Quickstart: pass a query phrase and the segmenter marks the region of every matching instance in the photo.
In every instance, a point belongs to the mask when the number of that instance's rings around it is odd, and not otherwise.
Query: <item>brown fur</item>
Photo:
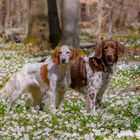
[[[116,41],[112,40],[105,40],[107,41],[102,41],[96,48],[96,52],[94,57],[87,56],[83,57],[84,58],[80,64],[80,59],[73,64],[71,68],[71,88],[75,89],[79,91],[83,91],[86,102],[87,108],[91,109],[90,110],[94,109],[100,105],[101,105],[102,98],[104,93],[107,88],[108,84],[109,83],[113,72],[115,67],[115,63],[116,63],[119,57],[123,56],[124,52],[125,52],[124,48],[121,44]],[[84,60],[86,61],[86,63],[82,63],[84,62]],[[82,72],[79,71],[82,70]]]
[[[103,41],[98,45],[96,47],[96,52],[95,50],[96,54],[96,56],[99,60],[100,59],[102,58],[105,64],[108,65],[112,65],[115,60],[116,62],[118,58],[123,56],[125,52],[125,47],[124,49],[123,45],[118,42],[111,39],[112,40],[107,40]]]
[[[52,55],[52,59],[54,64],[59,64],[60,60],[59,62],[59,55],[60,47],[57,47],[54,51]],[[70,59],[71,63],[73,63],[74,59],[75,61],[78,56],[78,50],[76,48],[70,47],[71,54]]]
[[[89,64],[93,72],[98,71],[103,71],[104,70],[103,63],[102,65],[101,60],[93,57],[94,58],[89,58]]]
[[[117,61],[118,57],[121,57],[124,53],[125,52],[124,48],[119,42],[112,40],[106,40],[96,46],[96,51],[95,49],[96,55],[96,56],[88,59],[89,63],[89,64],[93,72],[93,73],[97,71],[104,71],[106,66],[107,66],[109,71],[109,66],[111,70],[111,66]],[[87,75],[86,77],[87,71],[86,73],[86,68],[84,60],[83,60],[81,56],[79,59],[75,60],[73,64],[72,63],[71,72],[71,81],[72,79],[71,87],[73,88],[86,86],[87,80]],[[109,62],[108,60],[107,56],[108,58],[109,56]],[[104,65],[105,63],[105,67]]]
[[[39,105],[41,101],[41,95],[42,97],[41,92],[41,91],[39,87],[36,85],[30,85],[28,88],[28,89],[31,94],[32,98],[30,98],[29,102],[31,107],[35,107],[35,108]],[[33,99],[35,100],[32,100]]]
[[[43,81],[44,82],[48,85],[49,85],[48,72],[47,65],[45,64],[41,66],[40,72],[40,76]]]
[[[54,52],[52,54],[52,59],[54,64],[59,64],[60,63],[59,59],[59,55],[60,47],[56,47],[58,48],[55,48]]]
[[[72,84],[69,86],[72,88],[78,87],[85,86],[87,82],[86,72],[86,68],[85,63],[82,57],[78,58],[80,59],[74,60],[76,61],[72,64],[71,69],[71,76]]]
[[[71,78],[72,82],[70,87],[73,88],[86,86],[87,84],[87,73],[86,69],[85,62],[81,56],[80,58],[75,61],[76,62],[72,64],[71,71]],[[89,64],[93,72],[98,71],[103,71],[104,68],[101,62],[101,60],[93,57],[91,58],[89,58]]]
[[[78,50],[76,48],[70,47],[71,53],[70,60],[72,64],[77,58],[78,56]]]

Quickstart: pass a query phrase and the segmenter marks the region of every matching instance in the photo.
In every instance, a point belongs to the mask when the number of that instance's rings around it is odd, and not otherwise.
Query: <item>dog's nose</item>
[[[107,55],[107,59],[110,60],[112,60],[112,55]]]
[[[61,61],[63,62],[61,63],[65,63],[66,61],[67,60],[63,58]]]

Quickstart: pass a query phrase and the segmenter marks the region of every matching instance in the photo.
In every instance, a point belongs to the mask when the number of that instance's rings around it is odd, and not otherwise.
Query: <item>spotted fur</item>
[[[93,56],[85,56],[75,61],[71,68],[71,76],[72,82],[70,86],[72,88],[79,91],[84,93],[85,98],[86,102],[86,105],[89,110],[95,110],[95,107],[97,107],[101,105],[101,103],[102,97],[111,79],[118,57],[122,56],[124,53],[124,48],[121,44],[116,41],[112,40],[108,40],[104,41],[96,47],[96,54]],[[83,73],[85,74],[79,74],[80,67],[79,63],[81,60],[82,59],[84,65],[82,65],[84,71]],[[84,75],[86,81],[85,84],[79,84],[83,75]]]

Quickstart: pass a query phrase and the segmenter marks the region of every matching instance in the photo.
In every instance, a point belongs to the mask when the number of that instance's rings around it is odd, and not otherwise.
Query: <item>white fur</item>
[[[2,98],[7,97],[9,100],[8,110],[10,110],[13,105],[13,104],[21,95],[23,93],[26,91],[30,93],[29,98],[30,96],[30,100],[31,106],[37,107],[39,104],[42,97],[43,96],[47,94],[49,98],[48,104],[47,101],[45,103],[47,108],[53,113],[55,113],[56,109],[56,108],[55,102],[57,94],[61,94],[63,95],[66,89],[70,84],[70,50],[68,46],[65,45],[60,48],[61,53],[60,54],[60,64],[54,64],[51,57],[47,57],[46,61],[42,63],[28,64],[24,65],[22,69],[18,72],[7,82],[5,86],[0,92],[0,98]],[[48,85],[41,79],[40,74],[40,70],[42,65],[45,65],[46,63],[48,70],[48,75],[49,85]],[[62,101],[61,97],[58,96],[58,106],[60,105]],[[61,64],[62,60],[62,59],[66,59],[66,63]],[[32,86],[33,87],[32,90],[33,92],[28,88]]]

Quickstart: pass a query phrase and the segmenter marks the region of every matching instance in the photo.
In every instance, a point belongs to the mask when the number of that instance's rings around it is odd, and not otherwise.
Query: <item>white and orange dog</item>
[[[64,46],[58,47],[56,48],[51,56],[48,56],[47,60],[44,62],[40,63],[28,64],[24,65],[22,69],[18,72],[7,82],[5,86],[0,92],[0,99],[4,98],[8,98],[9,99],[8,110],[10,110],[15,102],[25,91],[30,94],[28,94],[30,98],[30,105],[35,108],[40,104],[42,97],[46,95],[47,94],[49,98],[47,100],[50,102],[46,103],[45,101],[45,106],[50,112],[55,113],[57,105],[59,107],[62,101],[64,93],[65,93],[66,89],[70,85],[71,81],[70,74],[70,70],[71,62],[75,60],[78,55],[78,51],[74,48],[66,45],[62,45]]]

